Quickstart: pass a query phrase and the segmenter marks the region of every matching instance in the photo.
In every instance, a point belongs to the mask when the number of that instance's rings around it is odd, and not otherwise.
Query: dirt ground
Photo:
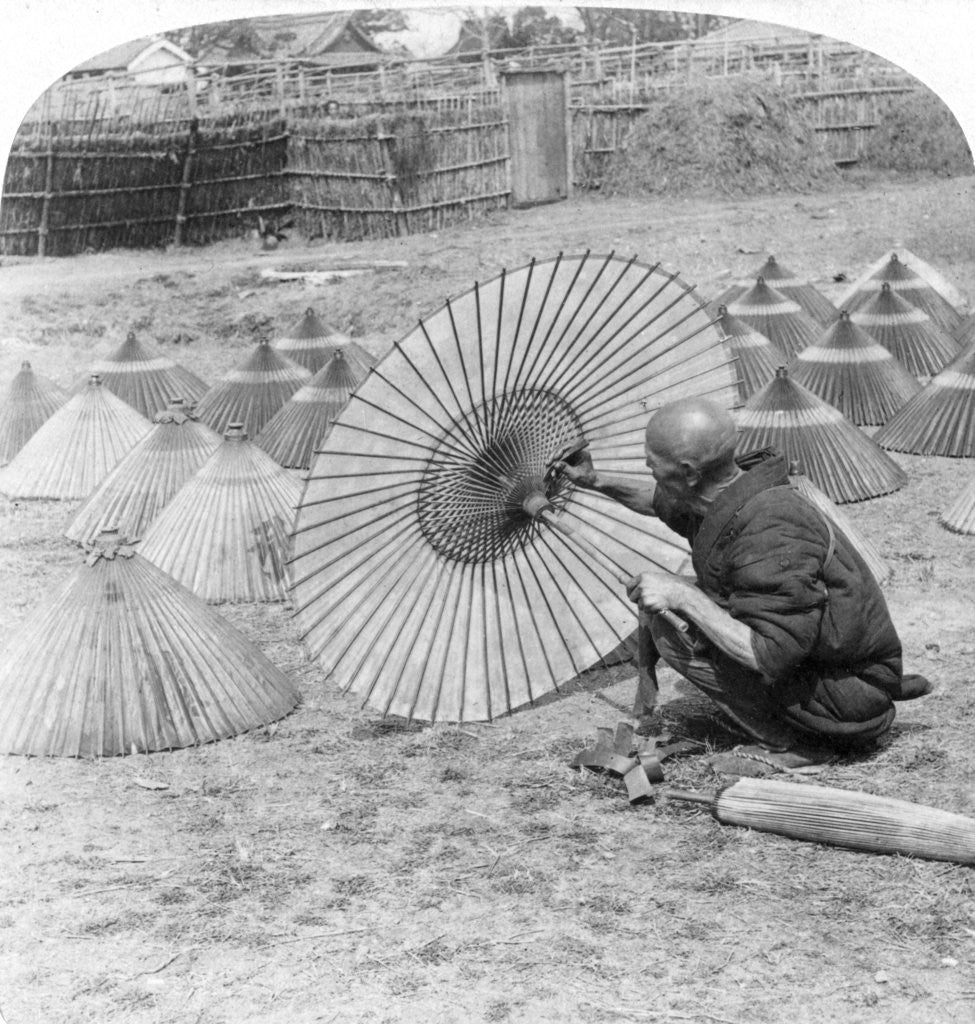
[[[975,879],[971,867],[851,852],[718,825],[703,811],[659,803],[630,808],[618,784],[570,770],[565,762],[602,727],[626,719],[635,689],[631,664],[591,673],[537,705],[491,724],[427,727],[384,720],[328,686],[304,657],[285,606],[223,608],[302,688],[301,708],[269,729],[198,749],[89,762],[8,758],[0,762],[0,1009],[8,1024],[126,1021],[135,1024],[304,1024],[312,1022],[616,1022],[930,1024],[970,1021],[975,1013]],[[0,381],[5,386],[23,359],[66,385],[130,330],[211,381],[240,361],[258,337],[281,334],[308,306],[379,353],[445,298],[534,255],[609,249],[680,270],[707,297],[772,254],[831,295],[892,244],[908,245],[975,301],[975,178],[851,185],[835,191],[733,202],[578,199],[429,235],[350,245],[288,243],[270,256],[245,239],[202,250],[112,253],[61,260],[0,260]],[[877,542],[894,569],[886,593],[906,650],[906,667],[936,680],[936,694],[901,708],[890,746],[866,760],[837,762],[809,780],[975,814],[973,735],[975,728],[975,539],[945,532],[936,517],[975,474],[975,462],[895,455],[911,482],[898,493],[844,509]],[[79,564],[78,550],[60,536],[78,503],[0,503],[0,643],[13,633],[46,592]],[[336,256],[403,260],[408,267],[327,284],[267,283],[263,267],[312,267]],[[706,725],[707,709],[666,672],[664,722],[720,748],[734,739]],[[669,769],[670,781],[712,791],[721,781],[697,755]]]

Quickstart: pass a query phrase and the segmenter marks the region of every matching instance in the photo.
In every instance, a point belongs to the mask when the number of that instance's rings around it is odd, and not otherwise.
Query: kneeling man
[[[784,457],[768,449],[736,458],[737,429],[731,414],[704,399],[687,399],[661,407],[651,418],[646,429],[646,461],[655,482],[649,487],[635,487],[630,479],[598,473],[585,451],[561,468],[577,485],[602,492],[637,512],[656,516],[690,543],[696,580],[660,571],[642,573],[629,582],[628,596],[649,613],[671,610],[692,625],[686,634],[674,628],[659,614],[650,614],[650,630],[660,657],[704,692],[758,745],[738,752],[783,768],[824,760],[831,751],[868,748],[889,729],[895,715],[894,702],[930,692],[924,677],[902,675],[902,648],[883,595],[869,568],[841,531],[790,486]]]

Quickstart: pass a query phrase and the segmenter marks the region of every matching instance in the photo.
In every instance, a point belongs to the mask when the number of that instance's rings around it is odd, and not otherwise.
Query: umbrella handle
[[[607,565],[608,558],[595,546],[571,527],[553,517],[548,508],[542,508],[533,514],[529,508],[530,513],[541,519],[548,525],[585,548],[603,564],[622,585],[626,586],[630,578],[619,570],[615,565]],[[674,628],[686,634],[689,630],[689,624],[670,609],[666,609],[655,614],[659,614]]]

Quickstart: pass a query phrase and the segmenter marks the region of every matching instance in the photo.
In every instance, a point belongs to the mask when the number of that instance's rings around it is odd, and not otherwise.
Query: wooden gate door
[[[509,125],[509,144],[511,179],[511,204],[517,207],[563,200],[570,194],[570,134],[568,130],[568,110],[567,81],[564,71],[547,69],[503,71],[504,104]]]

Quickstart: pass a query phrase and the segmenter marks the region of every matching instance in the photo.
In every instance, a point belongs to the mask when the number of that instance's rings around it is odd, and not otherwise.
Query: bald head
[[[646,443],[648,463],[654,458],[673,464],[696,476],[705,485],[734,475],[737,469],[734,460],[737,437],[737,427],[730,413],[711,402],[701,398],[687,398],[663,406],[653,414],[646,427]]]

